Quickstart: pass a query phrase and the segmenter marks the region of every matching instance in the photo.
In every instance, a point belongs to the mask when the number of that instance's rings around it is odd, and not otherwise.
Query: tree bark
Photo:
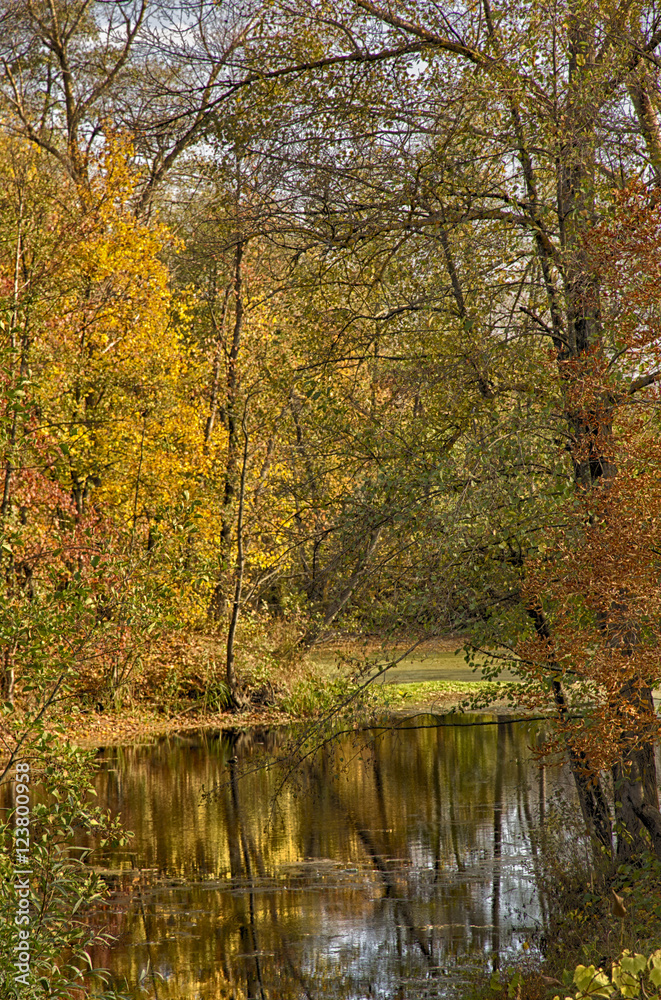
[[[237,552],[235,570],[235,582],[231,613],[226,646],[226,681],[230,698],[230,705],[235,711],[245,706],[245,702],[241,695],[236,674],[234,650],[235,636],[242,603],[242,594],[245,565],[245,557],[243,523],[245,497],[249,439],[246,425],[247,413],[247,402],[242,419],[242,429],[244,437],[244,443],[241,473],[239,483],[238,506],[236,533]]]
[[[626,859],[648,849],[650,843],[656,855],[661,859],[661,813],[659,806],[654,738],[650,732],[647,739],[641,740],[641,732],[632,732],[623,725],[619,735],[622,746],[626,748],[622,758],[612,768],[614,791],[618,858]],[[641,715],[648,714],[652,728],[655,711],[651,688],[637,683],[637,678],[632,678],[621,690],[622,703],[635,706]]]
[[[576,747],[570,735],[564,735],[572,774],[576,788],[583,817],[591,836],[612,854],[612,823],[607,798],[603,790],[600,775],[590,764],[584,753]],[[533,623],[538,637],[546,643],[551,641],[551,632],[541,608],[531,606],[526,610]],[[554,678],[551,686],[558,719],[560,725],[567,721],[569,712],[566,698],[561,682]],[[558,664],[551,659],[548,664],[549,673],[556,677],[560,672]]]
[[[221,512],[221,532],[219,558],[220,568],[220,577],[216,584],[208,609],[208,616],[211,621],[217,622],[221,620],[226,609],[228,598],[224,578],[227,572],[232,538],[233,508],[236,495],[236,476],[238,464],[239,446],[236,411],[238,383],[238,359],[241,347],[244,317],[243,294],[243,274],[242,267],[244,248],[244,242],[240,240],[236,244],[234,264],[234,289],[235,311],[232,339],[227,359],[228,364],[226,380],[225,401],[225,412],[227,435],[227,451]]]

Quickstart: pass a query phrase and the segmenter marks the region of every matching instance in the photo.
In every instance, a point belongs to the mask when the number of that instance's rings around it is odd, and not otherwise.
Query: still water
[[[152,745],[100,751],[99,800],[120,813],[135,836],[129,847],[96,860],[115,893],[105,919],[119,942],[110,950],[98,949],[93,957],[137,996],[166,1000],[269,998],[395,998],[461,997],[461,981],[475,965],[492,967],[535,943],[544,919],[543,904],[535,890],[539,826],[550,798],[567,780],[561,769],[543,773],[530,759],[535,725],[499,721],[493,716],[456,716],[453,722],[424,715],[397,732],[373,731],[365,747],[347,739],[335,754],[327,750],[308,760],[295,784],[288,783],[274,801],[280,776],[272,769],[245,770],[264,748],[275,751],[285,738],[284,732],[208,733],[165,738]]]

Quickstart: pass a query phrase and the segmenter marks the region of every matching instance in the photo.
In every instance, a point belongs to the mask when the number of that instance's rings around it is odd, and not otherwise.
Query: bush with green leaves
[[[71,747],[53,735],[36,728],[11,756],[0,776],[0,789],[6,802],[12,798],[9,786],[17,774],[16,764],[29,765],[30,813],[28,862],[16,852],[16,807],[11,804],[0,824],[0,1000],[18,997],[28,1000],[45,997],[117,997],[115,992],[107,989],[108,973],[93,968],[90,953],[92,946],[111,942],[107,934],[95,929],[88,917],[106,895],[106,883],[87,866],[91,850],[78,845],[92,834],[98,846],[126,843],[128,837],[117,820],[93,803],[94,790],[91,781],[93,766],[91,754]],[[19,873],[29,868],[29,921],[19,926],[15,918],[20,914],[18,886],[24,879]],[[17,951],[19,929],[28,930],[29,974],[18,981]]]
[[[577,987],[573,995],[564,1000],[589,1000],[589,998],[606,998],[631,1000],[640,996],[648,1000],[658,1000],[661,996],[661,949],[657,949],[649,956],[624,950],[618,961],[613,963],[610,977],[603,969],[590,966],[578,965],[574,972],[572,985]],[[562,1000],[557,994],[554,1000]]]

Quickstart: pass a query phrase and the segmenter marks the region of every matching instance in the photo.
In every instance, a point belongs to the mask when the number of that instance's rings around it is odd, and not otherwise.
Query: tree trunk
[[[621,697],[623,703],[634,706],[638,712],[650,716],[649,738],[641,740],[641,732],[633,733],[623,727],[620,733],[620,741],[624,748],[631,747],[612,768],[614,791],[618,859],[625,859],[647,850],[650,843],[657,857],[661,858],[661,814],[659,803],[655,754],[655,743],[652,731],[655,712],[651,688],[636,683],[636,679],[632,679],[622,688]]]
[[[241,472],[239,482],[237,523],[236,528],[236,537],[237,549],[235,569],[235,583],[226,648],[226,681],[230,698],[230,707],[234,710],[239,710],[245,706],[246,702],[240,691],[235,669],[234,647],[236,630],[242,605],[242,596],[245,565],[245,545],[243,525],[249,440],[247,428],[247,413],[248,401],[246,401],[242,421],[242,430],[244,438],[244,443]]]
[[[571,769],[583,817],[592,838],[612,853],[612,824],[607,798],[603,790],[600,775],[591,765],[585,754],[576,747],[570,735],[566,735],[565,740]],[[551,631],[540,607],[529,606],[527,612],[533,622],[537,636],[546,643],[551,642]],[[568,706],[561,682],[555,678],[551,685],[559,722],[561,726],[568,716]],[[549,675],[556,677],[560,672],[558,664],[551,659],[548,664]]]
[[[562,264],[566,309],[566,342],[558,352],[558,363],[565,387],[566,420],[570,434],[576,488],[588,492],[600,481],[606,485],[617,475],[612,426],[612,401],[605,386],[595,398],[586,398],[581,383],[600,359],[603,338],[599,278],[590,262],[586,234],[595,219],[594,197],[596,128],[601,97],[594,65],[594,26],[578,6],[569,16],[569,94],[558,174],[558,214],[563,255]],[[642,849],[644,829],[661,843],[661,817],[656,789],[656,768],[652,741],[630,754],[627,750],[628,735],[622,731],[623,758],[613,768],[618,857]],[[612,827],[606,798],[598,775],[582,752],[577,752],[568,738],[568,752],[584,819],[595,838],[612,852]],[[633,81],[634,99],[653,139],[654,123],[647,104],[643,76]],[[554,693],[560,715],[566,712],[561,685],[554,680]],[[621,690],[622,701],[631,704],[640,697],[633,686]]]
[[[219,622],[227,611],[228,597],[225,578],[227,573],[232,537],[233,508],[236,496],[236,476],[238,464],[239,446],[237,427],[238,358],[241,346],[244,316],[243,299],[243,277],[242,266],[244,246],[243,241],[237,241],[234,264],[234,283],[235,315],[231,346],[228,355],[225,402],[225,412],[227,432],[227,452],[221,514],[221,533],[219,559],[220,567],[220,574],[209,605],[208,616],[211,621]]]
[[[2,655],[3,659],[2,670],[0,674],[0,701],[12,706],[14,705],[14,692],[15,680],[14,657],[17,645],[13,644],[5,647]]]

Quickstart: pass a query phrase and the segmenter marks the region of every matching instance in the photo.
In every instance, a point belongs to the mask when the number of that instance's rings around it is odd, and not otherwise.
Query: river
[[[117,985],[125,980],[131,995],[164,1000],[210,1000],[214,998],[396,998],[459,997],[470,970],[494,967],[538,945],[544,922],[543,902],[534,884],[540,849],[538,831],[554,795],[571,792],[563,769],[541,770],[530,759],[536,726],[488,716],[418,717],[397,731],[375,730],[362,739],[346,738],[334,754],[328,748],[309,760],[275,797],[281,777],[276,769],[251,768],[265,749],[276,754],[287,736],[283,731],[211,732],[164,738],[148,746],[114,747],[99,751],[98,799],[120,814],[136,836],[127,849],[109,851],[96,862],[114,892],[104,919],[118,939],[113,948],[95,950],[94,962],[111,970]]]

